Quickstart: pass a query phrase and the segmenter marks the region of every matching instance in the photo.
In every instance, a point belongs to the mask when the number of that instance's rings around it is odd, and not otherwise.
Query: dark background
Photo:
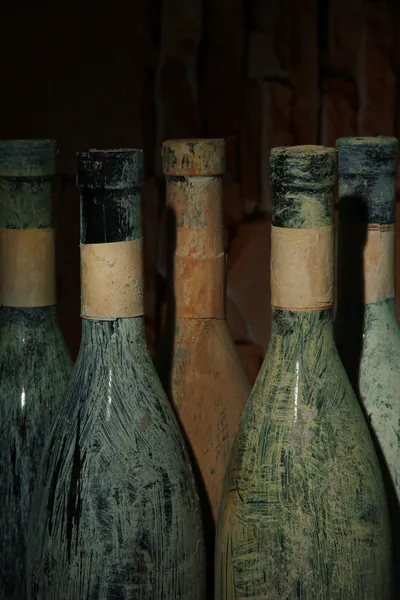
[[[146,182],[143,192],[143,210],[146,241],[146,315],[149,346],[153,349],[162,322],[165,267],[164,255],[163,178],[160,169],[160,145],[163,139],[174,137],[225,137],[227,145],[228,160],[225,190],[226,236],[228,252],[228,317],[237,348],[251,379],[255,378],[269,339],[269,228],[270,190],[268,182],[268,152],[275,145],[320,143],[333,146],[336,138],[345,135],[400,135],[400,85],[400,1],[322,0],[124,0],[55,0],[0,0],[0,53],[1,59],[0,138],[50,137],[59,140],[59,176],[56,181],[55,208],[57,232],[58,291],[60,324],[74,358],[80,341],[79,296],[79,197],[74,184],[75,151],[91,148],[141,147],[146,153]]]

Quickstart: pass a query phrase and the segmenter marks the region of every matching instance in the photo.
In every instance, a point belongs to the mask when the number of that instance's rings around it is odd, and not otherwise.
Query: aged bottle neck
[[[339,193],[340,197],[339,210],[338,245],[338,311],[345,311],[361,305],[378,304],[395,298],[395,179],[393,175],[382,174],[376,175],[372,174],[342,175],[339,180]],[[387,305],[394,306],[394,302]]]
[[[16,337],[24,338],[31,335],[36,336],[35,332],[40,329],[58,328],[56,311],[56,307],[15,308],[2,306],[0,310],[0,327],[12,329]]]
[[[332,337],[332,320],[334,253],[333,200],[333,188],[336,170],[336,150],[317,146],[300,146],[291,148],[277,148],[271,151],[271,180],[273,184],[273,211],[271,239],[271,302],[273,310],[273,336],[292,332],[297,329],[296,336],[307,344],[314,327],[318,336],[317,324],[323,321],[325,331]]]
[[[1,249],[0,262],[1,284],[1,302],[4,306],[18,308],[33,308],[54,306],[56,302],[55,259],[55,242],[52,222],[51,191],[52,187],[51,176],[19,177],[0,177],[0,215]]]
[[[167,203],[174,217],[175,242],[173,268],[173,276],[176,319],[225,319],[225,266],[223,213],[222,196],[222,177],[198,177],[168,177],[167,182]]]
[[[114,346],[129,348],[129,344],[140,339],[144,343],[143,264],[143,244],[140,207],[141,203],[139,183],[125,178],[132,176],[136,162],[140,165],[137,151],[116,152],[105,153],[95,152],[93,156],[83,154],[78,162],[78,179],[81,195],[81,314],[83,321],[82,347],[92,346],[96,350],[96,343],[101,344],[108,339],[113,341]]]
[[[114,357],[119,356],[122,362],[126,356],[137,355],[138,347],[141,347],[142,351],[147,353],[144,317],[140,317],[116,319],[109,321],[98,321],[84,318],[82,321],[82,337],[80,353],[88,351],[92,353],[104,355],[104,352],[111,353]]]
[[[304,349],[314,348],[317,353],[319,346],[329,340],[333,343],[333,310],[330,308],[325,310],[303,311],[292,311],[276,309],[272,309],[272,318],[271,341],[277,338],[288,338],[285,343],[290,345],[293,335],[300,345],[296,352],[301,351],[301,347]]]

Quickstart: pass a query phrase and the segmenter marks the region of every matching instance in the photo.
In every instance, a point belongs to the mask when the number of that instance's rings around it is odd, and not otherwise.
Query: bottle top
[[[274,226],[299,229],[316,228],[333,224],[333,189],[336,179],[336,165],[337,153],[335,149],[321,146],[294,146],[292,147],[280,147],[272,149],[270,155],[270,178],[273,189],[273,208],[272,221]]]
[[[77,153],[77,170],[76,183],[79,188],[118,190],[129,189],[140,187],[144,181],[144,154],[142,149],[120,149],[116,150],[110,149],[102,150],[92,149],[86,152]]]
[[[56,147],[56,141],[49,139],[28,139],[24,140],[0,140],[0,177],[44,177],[54,175],[55,169]]]
[[[289,147],[277,147],[272,149],[270,155],[270,181],[273,186],[299,188],[309,188],[313,189],[324,188],[329,188],[335,184],[336,178],[337,153],[335,149],[322,146],[312,145],[300,145]]]
[[[162,154],[163,172],[165,176],[219,176],[224,174],[225,170],[225,143],[224,139],[177,139],[164,141],[162,147]]]
[[[338,151],[338,170],[340,175],[369,175],[374,176],[383,174],[388,175],[395,175],[397,170],[398,158],[398,141],[396,137],[382,136],[376,137],[346,137],[338,139],[336,143],[336,147]]]

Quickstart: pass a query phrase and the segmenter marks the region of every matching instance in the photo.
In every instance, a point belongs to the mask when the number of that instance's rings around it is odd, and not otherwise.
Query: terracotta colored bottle
[[[139,600],[205,600],[204,548],[199,505],[189,461],[180,430],[156,373],[146,347],[143,310],[142,234],[140,208],[140,189],[143,179],[143,155],[142,150],[91,151],[77,155],[77,182],[81,195],[81,311],[83,322],[82,342],[66,398],[46,448],[33,505],[34,516],[30,524],[28,552],[29,568],[28,597],[40,600],[132,599]]]
[[[333,340],[332,306],[333,294],[333,190],[336,174],[336,153],[334,149],[315,146],[273,148],[270,159],[273,206],[271,265],[272,331],[268,351],[243,415],[227,471],[218,524],[216,556],[216,600],[255,598],[291,600],[343,600],[392,599],[390,526],[382,478],[369,429],[342,365]]]
[[[215,525],[220,499],[223,476],[243,409],[250,393],[250,385],[236,353],[226,320],[225,307],[225,268],[222,179],[225,167],[225,142],[218,139],[199,139],[195,140],[172,140],[164,142],[162,152],[164,173],[167,179],[167,201],[172,229],[175,239],[171,249],[174,257],[169,279],[173,287],[169,299],[167,324],[155,362],[163,384],[176,410],[197,470],[198,486],[202,493],[203,518],[207,535],[207,546],[213,562],[213,549],[215,534]]]
[[[9,600],[25,598],[26,540],[32,491],[45,440],[49,433],[67,385],[72,363],[57,323],[56,312],[54,233],[52,221],[52,179],[55,167],[55,143],[51,140],[9,140],[0,142],[0,266],[1,299],[0,320],[0,497],[0,599]]]
[[[349,378],[358,397],[362,404],[376,442],[389,500],[396,554],[395,561],[399,563],[400,521],[399,512],[400,482],[400,330],[397,322],[395,308],[395,234],[396,178],[398,155],[398,140],[392,137],[362,138],[341,138],[337,142],[339,162],[339,218],[338,307],[335,324],[335,330],[338,349]],[[400,597],[400,580],[396,588]]]

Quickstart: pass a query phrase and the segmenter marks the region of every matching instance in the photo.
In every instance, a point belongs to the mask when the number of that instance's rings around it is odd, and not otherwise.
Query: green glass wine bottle
[[[340,217],[339,228],[339,247],[346,255],[340,254],[338,292],[338,307],[335,328],[338,349],[350,380],[365,408],[368,418],[387,463],[400,500],[400,332],[396,318],[395,305],[395,232],[396,178],[398,151],[397,138],[380,137],[375,138],[342,138],[337,141],[339,172]]]
[[[227,471],[218,523],[216,558],[216,600],[263,598],[271,600],[363,600],[367,598],[385,600],[392,597],[390,526],[381,473],[368,427],[340,360],[333,338],[332,308],[333,292],[333,190],[336,174],[336,153],[334,149],[315,146],[273,148],[270,159],[273,194],[273,221],[271,237],[271,277],[272,333],[266,357],[243,415]]]
[[[339,175],[338,281],[338,303],[335,324],[335,336],[338,350],[354,390],[363,407],[377,447],[389,502],[394,548],[394,561],[398,564],[400,557],[400,331],[397,321],[395,309],[395,234],[396,178],[398,155],[398,139],[391,137],[354,137],[337,140]],[[396,569],[398,596],[400,598],[400,571]]]
[[[205,600],[205,556],[199,504],[188,456],[179,427],[146,348],[143,311],[142,233],[140,207],[140,189],[143,179],[143,151],[126,149],[78,153],[77,182],[81,196],[81,311],[83,326],[81,346],[66,398],[44,454],[33,504],[34,517],[31,521],[28,545],[28,597],[40,600],[132,599],[139,600]]]
[[[67,385],[72,363],[57,323],[56,314],[54,232],[52,225],[52,180],[55,168],[55,143],[51,140],[9,140],[0,142],[0,274],[1,296],[0,323],[0,522],[1,551],[0,556],[0,599],[9,600],[25,598],[26,541],[31,498],[38,465],[46,438],[49,433]]]

